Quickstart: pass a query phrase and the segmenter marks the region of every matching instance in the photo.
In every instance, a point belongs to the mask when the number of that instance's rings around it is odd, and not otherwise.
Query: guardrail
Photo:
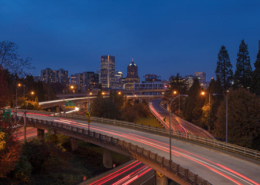
[[[228,143],[205,137],[201,137],[196,135],[187,134],[182,132],[178,132],[171,130],[172,137],[174,138],[188,140],[218,148],[225,150],[242,155],[259,160],[260,160],[260,153],[259,151],[250,149],[233,144]],[[142,130],[143,131],[154,132],[152,133],[168,136],[169,134],[169,130],[164,129],[160,128],[143,125],[137,124],[136,123],[110,119],[104,118],[94,117],[90,117],[91,121],[94,122],[113,125]],[[87,121],[87,119],[85,116],[72,114],[56,113],[52,112],[34,111],[30,111],[30,112],[49,115],[50,116],[62,117],[67,118],[83,120]]]
[[[58,122],[53,122],[44,120],[40,120],[31,118],[26,118],[26,120],[27,124],[32,126],[37,127],[37,125],[44,125],[52,128],[58,130],[65,130],[70,132],[71,133],[77,133],[77,135],[79,135],[99,141],[106,144],[107,145],[113,146],[129,153],[129,155],[134,156],[132,157],[138,156],[144,158],[150,162],[164,168],[165,169],[176,176],[176,175],[180,178],[189,183],[199,185],[210,185],[210,183],[192,172],[171,161],[171,162],[163,157],[157,154],[138,146],[126,141],[115,138],[98,133],[90,131],[86,129],[80,128],[70,125],[65,124]]]

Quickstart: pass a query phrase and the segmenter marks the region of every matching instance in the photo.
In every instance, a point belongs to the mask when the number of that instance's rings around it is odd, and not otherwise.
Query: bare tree
[[[0,67],[1,65],[4,69],[8,69],[11,74],[15,74],[16,73],[19,75],[23,74],[24,76],[25,72],[24,69],[30,69],[34,68],[31,65],[31,58],[27,57],[29,58],[24,59],[19,56],[17,50],[18,50],[18,46],[15,43],[7,41],[3,41],[1,42],[0,43]]]

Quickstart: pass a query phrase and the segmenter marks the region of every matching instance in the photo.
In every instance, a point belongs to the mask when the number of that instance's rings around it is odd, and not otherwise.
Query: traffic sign
[[[90,116],[90,112],[88,111],[87,110],[86,114],[87,120]]]
[[[92,120],[88,119],[88,123],[91,123],[91,121]]]
[[[3,116],[2,120],[5,121],[10,121],[11,115],[11,109],[3,109]]]
[[[165,118],[162,120],[165,122],[168,120]]]
[[[66,109],[71,108],[75,108],[75,103],[73,103],[70,101],[65,101],[65,107]]]

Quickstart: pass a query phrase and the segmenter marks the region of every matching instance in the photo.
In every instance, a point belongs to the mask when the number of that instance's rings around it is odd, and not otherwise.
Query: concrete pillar
[[[168,185],[168,178],[164,175],[157,171],[155,172],[156,174],[156,185]]]
[[[71,148],[72,151],[74,151],[78,149],[78,139],[74,138],[70,138]]]
[[[60,112],[60,107],[56,107],[56,112]]]
[[[112,168],[112,162],[113,164],[112,157],[112,152],[110,150],[103,148],[103,164],[105,168]]]
[[[170,106],[168,102],[167,105],[167,111],[170,111]]]
[[[44,129],[37,129],[37,139],[41,141],[42,143],[44,140]]]

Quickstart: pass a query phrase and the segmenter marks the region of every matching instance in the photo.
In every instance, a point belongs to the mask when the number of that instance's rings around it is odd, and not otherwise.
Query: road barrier
[[[192,135],[187,133],[173,131],[171,130],[172,137],[176,138],[176,139],[180,138],[181,139],[193,141],[199,143],[229,151],[235,153],[242,155],[259,160],[260,160],[260,153],[259,151],[250,149],[233,144],[228,143],[205,137],[201,137],[196,135]],[[169,134],[169,130],[164,129],[155,127],[148,126],[131,122],[124,121],[111,119],[95,117],[91,116],[90,118],[92,123],[93,122],[107,124],[111,125],[124,127],[142,130],[143,131],[154,132],[152,133],[168,136]],[[46,114],[46,115],[59,117],[75,119],[87,121],[86,117],[82,115],[70,114],[59,113],[49,112],[37,111],[33,111],[29,111],[32,112],[36,114]],[[20,110],[17,112],[22,112],[25,110]]]
[[[129,155],[133,156],[134,158],[138,156],[147,160],[155,165],[162,167],[169,172],[183,180],[191,184],[202,185],[210,185],[210,183],[192,172],[171,161],[171,162],[163,157],[146,149],[133,144],[129,142],[98,133],[85,129],[70,125],[64,124],[59,122],[55,122],[30,118],[26,117],[26,121],[29,126],[37,127],[42,126],[49,127],[58,131],[65,130],[73,135],[75,134],[83,136],[87,138],[93,139],[100,142],[117,148],[129,153]]]

